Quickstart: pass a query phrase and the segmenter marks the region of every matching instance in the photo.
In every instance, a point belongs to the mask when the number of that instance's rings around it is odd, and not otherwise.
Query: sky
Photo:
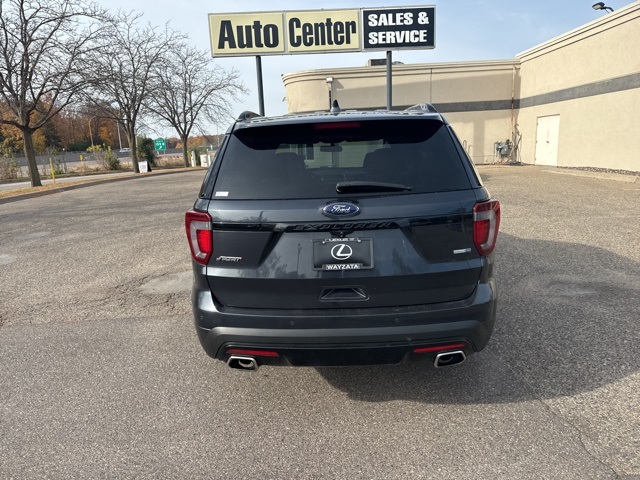
[[[146,21],[157,26],[164,26],[168,21],[170,28],[188,34],[193,45],[210,53],[208,14],[227,12],[291,11],[323,9],[436,5],[436,37],[434,50],[393,51],[393,60],[407,64],[483,60],[513,59],[519,53],[592,21],[606,13],[592,9],[593,0],[439,0],[423,2],[388,0],[369,0],[365,2],[328,0],[317,2],[286,0],[257,1],[251,0],[219,1],[188,0],[181,2],[170,0],[99,0],[107,9],[142,12]],[[266,115],[281,115],[287,112],[282,75],[298,71],[338,67],[365,66],[369,58],[384,58],[385,52],[262,56],[265,108]],[[226,70],[237,69],[249,93],[233,106],[229,120],[245,110],[259,111],[255,57],[225,57],[215,59],[216,64]],[[615,9],[631,4],[631,0],[608,0],[605,5]],[[228,124],[218,126],[222,133]]]

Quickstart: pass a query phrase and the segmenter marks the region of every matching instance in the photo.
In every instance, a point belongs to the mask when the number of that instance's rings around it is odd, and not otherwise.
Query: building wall
[[[430,102],[447,117],[475,163],[487,163],[497,160],[494,143],[511,139],[518,145],[517,160],[527,163],[536,163],[536,140],[539,133],[538,124],[550,115],[560,115],[557,136],[557,153],[553,162],[559,166],[607,168],[640,171],[640,1],[636,1],[583,26],[524,52],[512,60],[408,65],[393,65],[393,108],[400,109],[422,102]],[[386,108],[386,66],[314,70],[283,75],[289,113],[311,112],[329,109],[329,90],[326,78],[332,76],[331,97],[338,100],[342,109],[369,109]]]
[[[494,142],[508,139],[516,113],[514,109],[520,85],[517,60],[496,61],[405,65],[393,65],[393,109],[401,110],[421,102],[430,102],[445,115],[476,164],[494,161]],[[366,110],[386,108],[386,67],[358,67],[307,71],[284,75],[284,79],[289,113],[313,112],[329,109],[329,89],[332,99],[337,99],[342,110],[353,109]],[[332,78],[330,89],[326,77]]]
[[[518,116],[518,123],[522,136],[522,159],[529,163],[536,163],[537,120],[541,116],[560,115],[557,166],[609,168],[640,171],[640,72],[640,2],[634,2],[577,29],[518,55],[520,61],[522,82]]]

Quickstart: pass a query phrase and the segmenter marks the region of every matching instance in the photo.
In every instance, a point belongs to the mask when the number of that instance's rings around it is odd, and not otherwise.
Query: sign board
[[[316,11],[284,12],[287,37],[287,53],[331,53],[360,51],[360,10],[321,10]]]
[[[286,53],[285,49],[283,16],[282,12],[263,12],[259,14],[254,13],[234,14],[209,14],[209,25],[211,40],[211,47],[213,56],[230,55],[234,56],[247,55],[269,55]]]
[[[148,173],[149,170],[147,161],[140,161],[138,164],[140,173]]]
[[[435,47],[435,6],[418,7],[292,11],[269,12],[209,14],[209,24],[212,56],[252,56],[313,53],[359,52],[373,50],[422,49]]]
[[[166,150],[166,143],[165,139],[155,139],[154,142],[154,147],[156,151],[165,150]]]
[[[423,7],[370,9],[363,9],[363,50],[429,49],[435,47],[435,6]]]

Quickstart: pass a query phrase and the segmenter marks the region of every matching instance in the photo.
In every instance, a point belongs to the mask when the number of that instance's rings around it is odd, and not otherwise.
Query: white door
[[[536,147],[535,156],[535,165],[542,165],[557,166],[558,143],[559,133],[559,127],[560,115],[537,117]]]

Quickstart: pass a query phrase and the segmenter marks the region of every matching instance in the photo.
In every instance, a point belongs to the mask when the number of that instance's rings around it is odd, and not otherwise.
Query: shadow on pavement
[[[435,370],[430,364],[375,367],[317,368],[318,372],[332,385],[358,400],[374,402],[404,400],[434,403],[498,403],[567,396],[590,391],[615,382],[637,371],[640,366],[640,347],[637,321],[640,309],[640,265],[636,262],[605,250],[584,245],[524,239],[501,233],[497,250],[497,277],[499,292],[498,316],[493,336],[487,348],[459,366]]]

